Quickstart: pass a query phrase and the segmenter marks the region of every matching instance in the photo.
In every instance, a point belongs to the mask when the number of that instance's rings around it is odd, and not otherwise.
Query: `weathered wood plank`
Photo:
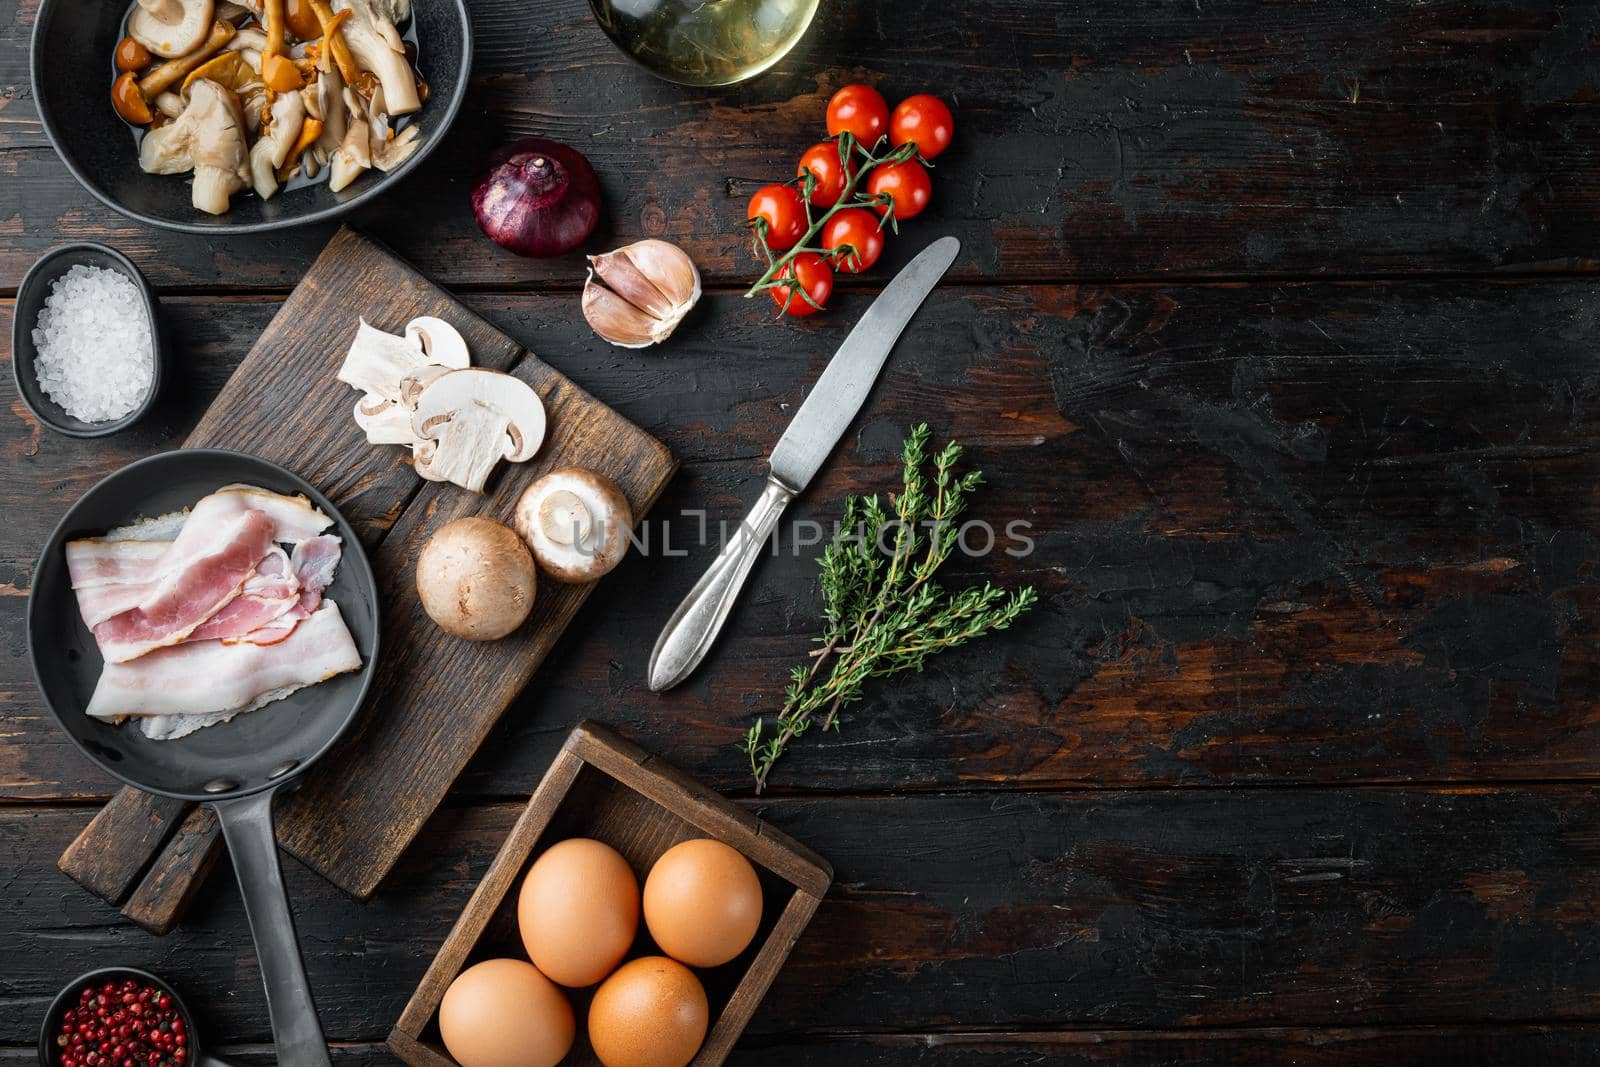
[[[1278,4],[1223,0],[1202,6],[993,0],[960,4],[826,3],[802,45],[769,74],[739,89],[694,92],[657,81],[615,52],[580,3],[473,0],[478,43],[471,100],[442,150],[390,197],[353,218],[422,269],[455,284],[537,283],[577,287],[584,274],[576,257],[536,263],[500,252],[476,231],[467,206],[468,185],[487,150],[505,137],[540,134],[578,145],[596,164],[608,199],[608,223],[596,246],[654,234],[684,242],[713,281],[747,279],[754,264],[740,228],[745,200],[758,184],[788,177],[799,154],[822,133],[822,105],[837,86],[866,77],[897,97],[929,89],[956,102],[957,145],[938,161],[934,204],[910,231],[957,234],[966,246],[956,274],[965,278],[1118,277],[1167,274],[1309,274],[1591,267],[1600,235],[1600,189],[1592,179],[1600,116],[1593,97],[1592,40],[1600,31],[1600,11],[1568,0],[1451,0],[1419,6],[1404,0]],[[0,289],[13,286],[41,250],[68,237],[97,236],[118,245],[163,285],[293,285],[332,230],[323,228],[250,239],[199,241],[130,224],[80,190],[47,146],[29,97],[26,48],[36,0],[0,0]],[[916,248],[910,239],[891,243],[881,275]]]
[[[1033,522],[1036,550],[1022,561],[997,553],[962,570],[1041,584],[1046,603],[998,645],[961,651],[920,676],[877,688],[836,739],[805,739],[773,778],[779,788],[844,788],[1591,777],[1600,743],[1600,539],[1600,382],[1592,359],[1600,324],[1596,284],[1571,282],[1315,286],[956,289],[937,292],[890,365],[868,412],[793,516],[831,522],[846,492],[890,487],[900,432],[919,418],[967,442],[991,483],[975,500],[976,516]],[[803,344],[774,345],[765,310],[729,296],[710,296],[663,353],[622,353],[593,339],[566,296],[473,296],[468,303],[686,459],[651,523],[652,556],[632,558],[599,590],[463,781],[469,793],[529,792],[569,728],[586,717],[622,725],[651,749],[724,790],[748,786],[736,736],[778,700],[786,669],[806,648],[817,610],[811,547],[764,561],[707,668],[666,698],[644,690],[645,661],[658,629],[710,554],[691,545],[703,509],[711,532],[741,516],[758,489],[762,458],[867,297],[848,296],[839,316],[806,329]],[[60,739],[26,675],[21,620],[34,549],[77,493],[127,460],[176,442],[276,307],[271,301],[228,303],[186,298],[166,302],[193,376],[152,426],[104,443],[69,442],[12,419],[1,436],[0,500],[8,519],[0,550],[0,689],[9,733],[0,791],[17,798],[105,796],[109,784]],[[660,520],[674,520],[668,556]]]
[[[774,1036],[815,1029],[1008,1029],[1418,1025],[1445,1022],[1600,1021],[1600,927],[1593,904],[1600,882],[1600,854],[1593,842],[1600,801],[1590,789],[1362,789],[1177,790],[860,799],[782,799],[759,806],[761,816],[831,859],[838,879],[753,1019],[750,1034]],[[189,990],[217,1034],[242,1043],[265,1039],[266,1015],[237,891],[220,868],[178,931],[151,939],[55,873],[50,861],[87,820],[87,811],[0,809],[0,857],[10,881],[0,934],[8,950],[7,1012],[0,1020],[0,1044],[25,1043],[47,998],[72,975],[112,960],[151,967]],[[442,808],[384,891],[362,906],[295,863],[286,870],[309,973],[330,1039],[365,1042],[385,1036],[523,805]]]
[[[1022,1062],[1037,1067],[1171,1067],[1176,1064],[1192,1067],[1391,1067],[1395,1064],[1516,1064],[1520,1067],[1588,1067],[1600,1054],[1600,1033],[1592,1026],[1559,1025],[1358,1028],[1264,1028],[1163,1032],[1086,1030],[1051,1033],[913,1033],[757,1039],[735,1048],[727,1063],[736,1067],[788,1067],[792,1065],[847,1064],[851,1067],[925,1067],[930,1064],[981,1067]],[[332,1047],[333,1061],[341,1067],[392,1067],[397,1061],[380,1045],[343,1044]],[[270,1046],[223,1046],[217,1053],[241,1067],[271,1067],[276,1063]],[[0,1067],[36,1067],[36,1052],[31,1049],[0,1049]]]

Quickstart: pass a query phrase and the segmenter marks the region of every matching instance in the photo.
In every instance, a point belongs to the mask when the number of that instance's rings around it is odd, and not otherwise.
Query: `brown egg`
[[[556,843],[546,850],[531,867],[523,883],[518,903],[518,921],[523,943],[533,963],[554,982],[573,988],[589,987],[604,978],[623,960],[636,935],[640,909],[640,896],[636,876],[621,855],[607,845],[591,839],[575,838]]]
[[[648,873],[643,896],[643,913],[651,936],[666,954],[693,967],[715,967],[734,959],[750,944],[761,921],[763,901],[759,878],[749,861],[737,850],[721,842],[705,839],[683,841],[662,855]]]
[[[446,992],[439,1009],[439,1026],[446,1048],[461,1067],[553,1067],[568,1054],[576,1032],[572,1007],[563,992],[531,964],[516,959],[494,959],[477,964],[458,975]]]
[[[622,966],[597,989],[588,1013],[588,1034],[595,1053],[605,1067],[683,1067],[693,1059],[704,1039],[708,1024],[708,1001],[698,978],[684,965],[662,956],[635,959]]]

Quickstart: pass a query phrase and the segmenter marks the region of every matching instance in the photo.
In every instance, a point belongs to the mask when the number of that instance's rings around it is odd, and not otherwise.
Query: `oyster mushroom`
[[[329,69],[321,71],[315,85],[307,88],[307,92],[315,91],[316,103],[314,111],[324,124],[315,147],[325,159],[331,159],[341,144],[347,132],[350,115],[344,97],[344,82],[337,65],[330,65]]]
[[[154,54],[167,58],[183,56],[198,49],[205,40],[213,22],[215,7],[213,0],[139,0],[128,22],[128,34]]]
[[[573,583],[591,582],[614,569],[626,554],[633,518],[630,506],[619,488],[607,477],[585,469],[569,467],[550,472],[531,484],[519,499],[513,523],[541,566],[556,582]]]
[[[175,119],[181,116],[185,106],[185,102],[181,96],[170,91],[159,94],[152,102],[160,112],[169,119]]]
[[[487,478],[501,459],[522,463],[533,456],[544,439],[546,420],[543,403],[529,385],[505,373],[475,368],[448,372],[426,386],[417,398],[412,427],[418,442],[414,451],[416,472],[428,480],[451,482],[474,492],[481,492]]]
[[[336,0],[335,11],[347,9],[352,13],[340,29],[359,67],[373,73],[380,80],[391,115],[406,115],[419,109],[421,104],[414,73],[404,51],[404,43],[394,24],[372,0]]]
[[[252,65],[259,69],[259,56],[267,48],[267,37],[264,31],[257,25],[252,24],[238,31],[224,48],[229,51],[255,52],[255,58]]]
[[[386,173],[393,169],[414,153],[419,146],[418,138],[420,130],[414,123],[397,135],[393,134],[389,124],[389,115],[384,111],[385,103],[383,90],[380,85],[374,90],[368,112],[370,146],[369,150],[373,166]]]
[[[262,136],[250,147],[250,169],[253,189],[264,199],[270,199],[278,190],[277,171],[286,162],[298,139],[305,120],[304,100],[299,92],[278,93],[270,109],[270,120]]]
[[[349,114],[349,122],[343,138],[331,158],[329,188],[335,192],[341,191],[372,166],[370,146],[370,127],[366,112],[355,93],[347,86],[343,91],[343,99]]]
[[[148,173],[177,174],[193,170],[192,204],[198,209],[215,215],[227,212],[231,195],[248,185],[248,174],[245,120],[236,94],[205,78],[190,85],[188,104],[177,119],[146,134],[140,146],[140,167]]]

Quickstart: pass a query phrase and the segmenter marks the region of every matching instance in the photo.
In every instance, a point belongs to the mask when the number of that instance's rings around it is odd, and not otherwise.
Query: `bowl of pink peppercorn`
[[[190,1015],[174,990],[157,976],[135,969],[118,967],[93,971],[72,981],[58,994],[44,1018],[39,1045],[40,1067],[227,1067],[222,1062],[201,1052]]]

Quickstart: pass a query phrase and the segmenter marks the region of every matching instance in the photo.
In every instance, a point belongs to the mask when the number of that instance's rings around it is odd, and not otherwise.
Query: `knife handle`
[[[670,617],[655,644],[648,666],[648,686],[653,692],[661,692],[678,685],[701,663],[726,621],[748,575],[795,491],[770,476],[760,497],[740,525],[736,533]]]

